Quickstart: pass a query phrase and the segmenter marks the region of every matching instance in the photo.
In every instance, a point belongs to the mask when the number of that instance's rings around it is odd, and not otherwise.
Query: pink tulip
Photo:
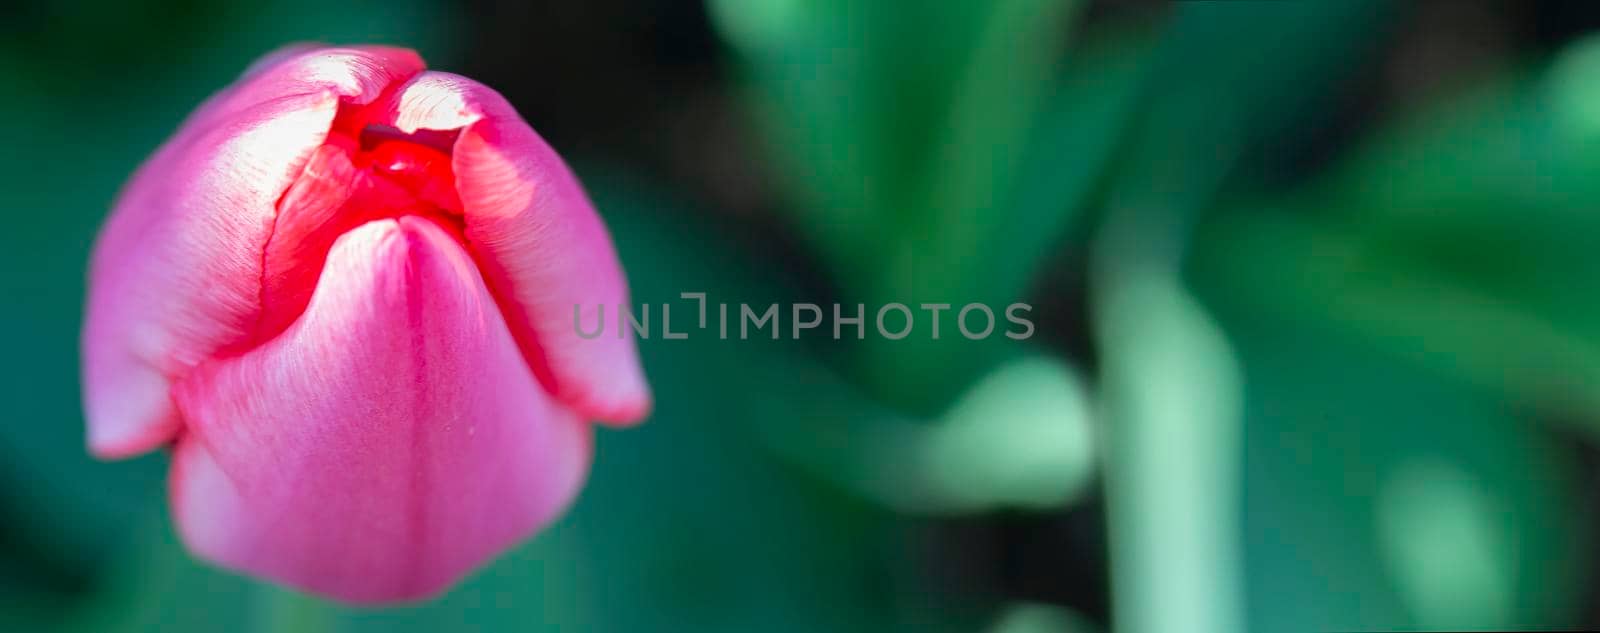
[[[574,307],[626,304],[626,284],[607,231],[569,168],[496,92],[470,79],[431,70],[409,49],[360,47],[288,50],[269,56],[200,107],[132,179],[103,230],[93,253],[83,351],[89,450],[102,458],[124,457],[172,444],[171,507],[182,539],[192,551],[216,564],[354,603],[409,600],[434,594],[555,518],[575,498],[591,461],[591,420],[630,425],[646,415],[651,400],[631,338],[582,339],[574,327]]]

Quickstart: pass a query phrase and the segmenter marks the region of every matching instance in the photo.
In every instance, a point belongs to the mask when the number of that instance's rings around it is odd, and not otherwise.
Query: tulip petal
[[[387,87],[420,72],[422,65],[414,53],[398,49],[372,48],[283,52],[201,106],[136,175],[125,190],[95,247],[83,341],[85,400],[90,451],[105,458],[138,454],[170,440],[181,425],[168,394],[172,382],[204,359],[251,344],[261,306],[262,253],[272,231],[277,201],[327,135],[342,102],[370,103]]]
[[[635,423],[648,413],[652,401],[632,336],[614,321],[620,306],[628,304],[628,287],[608,232],[581,185],[565,163],[498,93],[476,81],[444,72],[421,72],[389,98],[387,111],[374,117],[387,117],[389,124],[409,134],[419,130],[461,130],[453,149],[453,168],[463,209],[466,241],[497,298],[530,366],[551,393],[587,418],[618,424]],[[601,316],[600,305],[614,318],[601,337],[580,337],[574,320],[579,318],[588,332]]]
[[[543,393],[524,361],[475,265],[457,240],[431,220],[412,216],[370,222],[344,235],[334,245],[306,312],[281,335],[238,357],[201,365],[173,390],[190,432],[178,441],[171,480],[174,513],[185,543],[200,555],[221,564],[341,600],[384,603],[430,596],[548,521],[570,503],[586,474],[591,453],[591,427]]]

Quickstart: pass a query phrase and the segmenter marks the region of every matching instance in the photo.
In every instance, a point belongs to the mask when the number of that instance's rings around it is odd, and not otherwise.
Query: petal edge
[[[631,330],[614,337],[615,328],[592,340],[579,336],[574,321],[574,306],[581,306],[585,324],[594,322],[598,305],[610,306],[610,313],[629,303],[626,279],[608,231],[577,178],[560,157],[497,92],[470,78],[429,70],[416,76],[390,98],[386,118],[406,133],[422,129],[460,129],[453,160],[458,194],[464,207],[465,237],[490,287],[494,291],[530,366],[552,394],[587,418],[616,425],[636,424],[649,413],[652,401]]]

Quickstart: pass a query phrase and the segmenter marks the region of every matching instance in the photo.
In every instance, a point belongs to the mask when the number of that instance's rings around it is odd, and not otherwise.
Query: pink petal
[[[273,226],[276,202],[329,131],[341,100],[360,104],[376,100],[385,87],[418,73],[423,65],[413,52],[396,49],[366,48],[282,52],[201,106],[135,176],[126,189],[97,241],[91,265],[89,298],[83,341],[85,399],[91,452],[104,457],[131,456],[170,440],[180,425],[168,393],[171,382],[204,359],[250,343],[261,304],[262,253]]]
[[[631,331],[623,332],[615,324],[618,306],[628,304],[627,284],[607,230],[578,181],[563,161],[498,93],[470,79],[441,72],[423,72],[399,89],[388,102],[388,111],[373,116],[406,132],[461,129],[452,154],[457,190],[464,209],[465,237],[536,375],[555,396],[587,418],[621,424],[636,422],[649,412],[651,396],[640,366]],[[589,340],[578,336],[574,321],[575,306],[580,306],[586,331],[592,331],[602,304],[611,320],[603,335]]]
[[[174,512],[183,538],[194,552],[220,564],[346,601],[377,602],[414,599],[431,595],[550,520],[573,499],[586,473],[590,454],[590,426],[546,397],[523,360],[473,262],[453,236],[428,219],[407,217],[370,222],[344,235],[334,245],[306,312],[280,336],[241,356],[203,365],[178,384],[174,394],[192,433],[179,439],[171,479]]]

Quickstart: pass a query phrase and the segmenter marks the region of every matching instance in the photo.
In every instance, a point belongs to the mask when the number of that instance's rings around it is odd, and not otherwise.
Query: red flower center
[[[329,249],[341,234],[373,220],[411,215],[433,219],[459,238],[462,224],[461,204],[455,188],[451,152],[458,131],[419,130],[411,135],[387,126],[366,123],[365,107],[343,103],[325,142],[311,156],[299,178],[280,197],[272,233],[264,251],[261,317],[250,347],[281,333],[303,312],[315,288]]]

